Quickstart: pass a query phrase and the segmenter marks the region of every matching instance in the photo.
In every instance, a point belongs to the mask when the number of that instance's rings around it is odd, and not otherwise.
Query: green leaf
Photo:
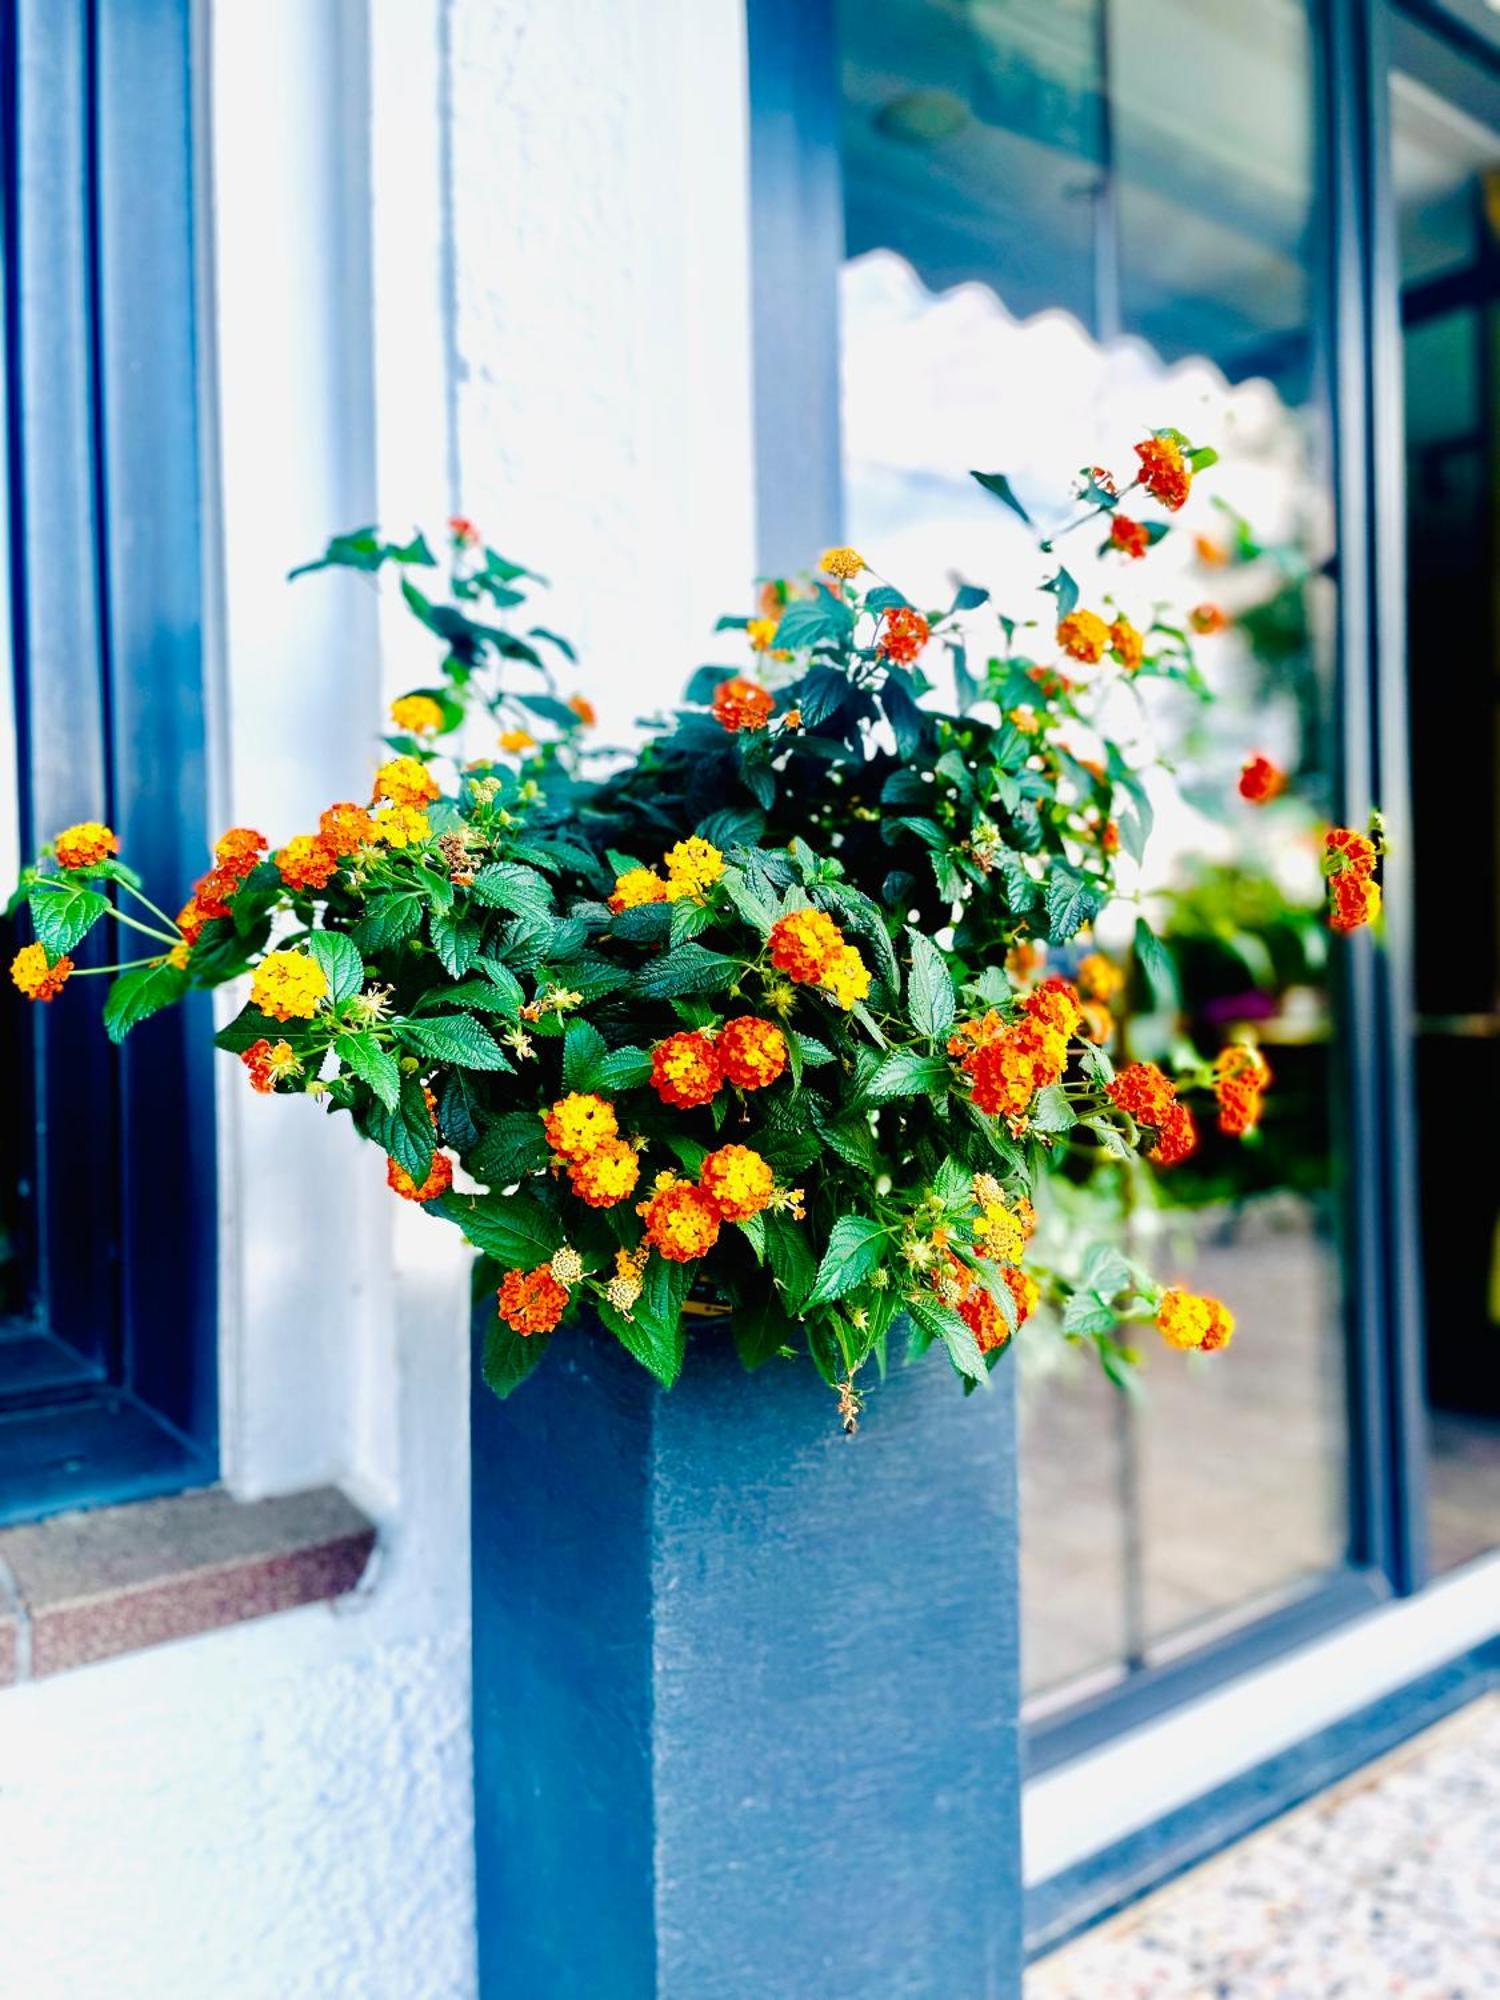
[[[1179,987],[1175,962],[1169,949],[1154,933],[1144,917],[1137,917],[1133,942],[1135,954],[1153,990],[1158,1006],[1174,1010],[1179,1004]]]
[[[436,988],[424,996],[418,1007],[419,1014],[430,1008],[461,1007],[484,1013],[492,1013],[513,1020],[519,1015],[524,995],[519,983],[507,972],[505,985],[487,977],[463,981],[456,985]]]
[[[773,1276],[792,1314],[798,1313],[815,1281],[817,1273],[815,1262],[807,1241],[804,1227],[785,1215],[766,1213],[766,1248]]]
[[[547,1165],[551,1156],[541,1120],[534,1111],[518,1111],[505,1114],[486,1127],[466,1164],[477,1178],[493,1188],[506,1186]]]
[[[1057,1084],[1049,1084],[1037,1093],[1030,1116],[1032,1129],[1044,1134],[1059,1134],[1072,1128],[1077,1121],[1071,1106],[1061,1086]]]
[[[795,1345],[796,1329],[774,1292],[764,1289],[749,1303],[736,1307],[731,1323],[731,1329],[742,1365],[748,1371],[754,1371]]]
[[[392,1023],[394,1033],[403,1046],[433,1060],[451,1063],[463,1068],[484,1071],[508,1071],[513,1067],[488,1030],[468,1014],[455,1014],[421,1019],[404,1019]]]
[[[1131,1263],[1118,1248],[1108,1243],[1094,1243],[1085,1255],[1081,1273],[1081,1284],[1107,1300],[1134,1288],[1136,1282]]]
[[[520,1193],[471,1196],[450,1193],[429,1207],[457,1225],[464,1237],[504,1269],[532,1269],[550,1260],[560,1243],[560,1226],[533,1197]]]
[[[970,476],[979,484],[1009,508],[1027,525],[1032,525],[1030,516],[1016,495],[1007,476],[1002,473],[986,473],[971,469]]]
[[[690,941],[678,946],[661,958],[647,965],[636,977],[636,989],[646,998],[667,998],[690,994],[722,991],[735,983],[744,970],[739,962]]]
[[[436,1146],[436,1135],[420,1077],[403,1076],[397,1107],[389,1113],[380,1112],[367,1124],[371,1137],[420,1185],[428,1178]]]
[[[350,938],[339,932],[315,929],[307,939],[309,954],[322,969],[329,984],[331,1004],[336,1008],[361,990],[365,976],[365,968],[359,952]]]
[[[452,978],[460,979],[473,968],[483,942],[483,934],[479,925],[459,915],[456,911],[433,909],[429,917],[429,929],[434,948],[442,965]]]
[[[1064,567],[1060,567],[1055,576],[1042,586],[1043,590],[1055,596],[1057,604],[1057,619],[1059,624],[1076,609],[1080,596],[1079,587],[1074,576]]]
[[[29,894],[28,900],[38,939],[53,958],[70,952],[89,932],[110,907],[107,898],[81,881],[62,877],[47,877],[36,881]]]
[[[919,1033],[934,1040],[945,1038],[954,1021],[956,1010],[955,990],[943,953],[931,940],[918,931],[909,929],[907,933],[912,953],[907,992],[908,1009],[913,1023]]]
[[[367,572],[376,572],[388,559],[404,565],[435,566],[434,559],[422,535],[418,534],[405,545],[382,540],[377,528],[372,526],[331,538],[321,557],[295,568],[288,573],[289,580],[331,567],[345,567]]]
[[[830,1233],[828,1245],[818,1269],[814,1287],[806,1302],[808,1308],[840,1297],[869,1277],[881,1263],[887,1239],[885,1227],[869,1218],[857,1215],[847,1215],[836,1220]]]
[[[1048,942],[1055,944],[1067,943],[1080,929],[1093,922],[1106,900],[1104,892],[1095,882],[1058,868],[1048,887],[1046,901],[1048,924]]]
[[[164,962],[159,964],[130,970],[115,978],[110,985],[103,1012],[104,1025],[110,1040],[118,1044],[139,1021],[180,999],[188,988],[187,974]]]
[[[900,1097],[937,1095],[947,1091],[953,1076],[946,1061],[909,1050],[896,1050],[886,1057],[870,1079],[865,1094],[873,1104]]]
[[[553,898],[551,889],[545,878],[535,870],[516,863],[496,862],[480,870],[470,888],[471,897],[487,906],[504,910],[515,916],[543,916],[551,910]]]
[[[1201,473],[1218,462],[1219,455],[1216,449],[1207,446],[1194,449],[1187,454],[1188,462],[1194,473]]]
[[[528,1336],[518,1334],[497,1316],[486,1329],[481,1366],[484,1381],[497,1396],[504,1399],[531,1374],[546,1352],[552,1337],[550,1333],[540,1333]]]
[[[362,951],[374,954],[409,939],[420,927],[424,910],[423,901],[413,893],[384,894],[371,899],[353,933],[358,946]]]
[[[802,650],[825,641],[837,644],[846,644],[853,628],[853,616],[848,606],[819,583],[814,599],[793,601],[783,614],[771,643],[772,650]]]
[[[988,1370],[973,1331],[958,1313],[935,1297],[918,1297],[907,1301],[907,1312],[923,1333],[942,1342],[956,1371],[964,1378],[977,1384],[988,1384]]]
[[[367,1032],[340,1034],[335,1043],[335,1053],[346,1068],[369,1086],[388,1111],[395,1110],[400,1094],[401,1078],[398,1064],[393,1055],[377,1043],[373,1035]]]
[[[604,1038],[592,1024],[581,1019],[568,1022],[565,1030],[562,1075],[565,1091],[590,1092],[598,1086],[603,1062],[607,1052]]]
[[[653,1069],[649,1051],[633,1046],[625,1046],[608,1052],[599,1067],[598,1086],[603,1091],[617,1092],[640,1086],[649,1081]]]
[[[1112,1309],[1092,1291],[1077,1291],[1068,1298],[1062,1313],[1062,1330],[1068,1334],[1093,1334],[1111,1332],[1118,1321]]]

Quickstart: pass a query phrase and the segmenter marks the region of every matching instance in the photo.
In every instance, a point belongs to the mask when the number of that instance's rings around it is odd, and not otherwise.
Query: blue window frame
[[[153,883],[185,883],[202,870],[207,835],[194,295],[192,57],[188,0],[0,0],[0,261],[3,265],[6,589],[0,599],[14,738],[14,839],[23,855],[70,821],[102,816],[116,828],[131,862]],[[160,1014],[114,1051],[86,1002],[23,1010],[7,992],[0,1027],[6,1074],[23,1079],[3,1111],[6,1159],[20,1164],[3,1189],[0,1235],[0,1522],[208,1482],[216,1472],[214,1129],[207,1001]]]

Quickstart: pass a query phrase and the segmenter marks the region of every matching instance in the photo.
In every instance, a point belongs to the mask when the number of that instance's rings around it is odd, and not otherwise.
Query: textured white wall
[[[402,614],[354,579],[281,580],[334,530],[378,517],[394,530],[462,508],[559,586],[544,619],[579,639],[606,734],[676,691],[721,609],[742,603],[753,567],[741,0],[201,0],[212,188],[204,239],[212,370],[210,472],[218,594],[214,731],[220,747],[218,812],[283,838],[365,781],[385,693],[427,670],[431,657]],[[385,1192],[380,1161],[309,1107],[255,1100],[226,1060],[220,1088],[225,1478],[246,1495],[339,1480],[379,1515],[383,1544],[369,1586],[345,1606],[310,1608],[0,1694],[0,1991],[57,2000],[462,2000],[475,1990],[469,1744],[466,1275],[456,1245]]]

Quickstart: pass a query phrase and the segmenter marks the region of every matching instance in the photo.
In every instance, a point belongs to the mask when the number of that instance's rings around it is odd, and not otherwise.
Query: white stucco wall
[[[378,700],[431,666],[411,622],[354,578],[281,579],[332,531],[379,517],[394,530],[461,508],[558,585],[545,619],[579,640],[606,736],[672,693],[710,646],[712,616],[741,601],[753,569],[741,0],[202,0],[207,202],[203,211],[218,815],[286,838],[332,798],[359,796],[379,726]],[[380,1161],[310,1107],[255,1100],[226,1059],[220,1074],[224,1477],[246,1496],[337,1480],[379,1517],[383,1544],[367,1588],[340,1608],[316,1607],[0,1693],[0,1991],[57,2000],[465,2000],[474,1990],[468,1711],[467,1343],[464,1263],[440,1230],[387,1196]]]

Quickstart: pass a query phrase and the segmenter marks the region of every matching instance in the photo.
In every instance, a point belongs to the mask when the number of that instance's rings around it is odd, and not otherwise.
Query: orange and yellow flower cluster
[[[233,900],[243,883],[254,870],[268,845],[265,836],[250,828],[236,827],[228,830],[215,845],[213,867],[195,883],[192,895],[177,917],[178,928],[189,944],[196,942],[207,921],[229,917]]]
[[[732,733],[764,728],[770,719],[774,706],[774,696],[764,686],[744,676],[735,676],[720,683],[713,694],[712,713],[721,726]],[[774,635],[774,624],[766,642]]]
[[[1133,447],[1140,466],[1138,478],[1147,491],[1171,512],[1179,511],[1188,498],[1192,482],[1192,470],[1175,438],[1152,436]]]
[[[664,878],[651,868],[634,867],[618,875],[607,905],[615,914],[646,905],[690,899],[701,903],[724,872],[724,853],[701,836],[692,836],[675,844],[663,855]]]
[[[37,941],[20,948],[13,958],[10,969],[13,982],[25,997],[32,1001],[49,1002],[59,994],[74,969],[74,961],[65,954],[51,961],[44,947]]]
[[[1288,783],[1287,776],[1271,759],[1257,752],[1245,761],[1239,774],[1238,789],[1240,796],[1250,803],[1258,805],[1269,803],[1285,791]]]
[[[645,1222],[645,1241],[669,1262],[689,1262],[704,1256],[716,1243],[722,1222],[747,1222],[778,1202],[800,1214],[800,1193],[779,1194],[771,1165],[753,1148],[731,1143],[705,1156],[696,1185],[668,1171],[657,1178],[650,1196],[636,1209]]]
[[[762,1089],[775,1082],[787,1066],[788,1050],[785,1035],[776,1024],[749,1015],[728,1020],[715,1034],[702,1030],[681,1030],[656,1045],[652,1052],[652,1083],[663,1102],[686,1110],[711,1102],[726,1081],[747,1092]]]
[[[1379,851],[1370,836],[1348,828],[1332,828],[1325,835],[1323,869],[1329,880],[1331,903],[1329,922],[1332,929],[1346,933],[1374,920],[1381,912],[1381,886],[1372,878]]]
[[[1135,1062],[1120,1070],[1106,1087],[1106,1093],[1117,1108],[1127,1113],[1136,1123],[1153,1131],[1157,1137],[1148,1157],[1163,1167],[1175,1164],[1192,1154],[1197,1144],[1197,1129],[1189,1109],[1178,1098],[1175,1084],[1154,1062]]]
[[[1272,1080],[1270,1068],[1259,1049],[1250,1044],[1236,1043],[1225,1047],[1217,1055],[1214,1067],[1214,1089],[1219,1109],[1218,1118],[1219,1130],[1230,1136],[1243,1137],[1257,1130],[1262,1113],[1264,1096]]]
[[[1004,1117],[1015,1130],[1022,1126],[1038,1091],[1061,1080],[1067,1064],[1068,1043],[1083,1022],[1083,1008],[1075,988],[1066,979],[1048,979],[1022,1002],[1018,1016],[1008,1023],[994,1010],[962,1024],[948,1042],[948,1052],[959,1060],[970,1082],[973,1102],[986,1115]]]
[[[310,1019],[329,992],[327,979],[320,965],[307,954],[297,950],[283,950],[268,953],[255,969],[250,996],[251,1004],[269,1017],[283,1022],[292,1019]]]
[[[900,605],[885,611],[876,641],[876,650],[889,663],[906,666],[916,662],[930,638],[930,625],[926,617],[910,606]]]
[[[774,923],[769,934],[771,964],[797,983],[819,986],[830,993],[846,1012],[867,997],[872,979],[858,948],[847,943],[841,930],[825,912],[810,907],[792,911]]]
[[[1214,1352],[1228,1346],[1236,1325],[1233,1314],[1217,1299],[1170,1287],[1162,1294],[1157,1310],[1155,1324],[1167,1343],[1176,1349]]]
[[[57,835],[54,842],[54,851],[59,867],[71,870],[97,867],[119,851],[120,845],[117,835],[106,825],[96,822],[82,822],[69,827]]]
[[[590,1207],[609,1208],[624,1200],[635,1190],[640,1170],[637,1149],[620,1137],[618,1119],[614,1106],[594,1093],[571,1092],[541,1114],[546,1138],[554,1157],[554,1171],[566,1171],[572,1191]]]

